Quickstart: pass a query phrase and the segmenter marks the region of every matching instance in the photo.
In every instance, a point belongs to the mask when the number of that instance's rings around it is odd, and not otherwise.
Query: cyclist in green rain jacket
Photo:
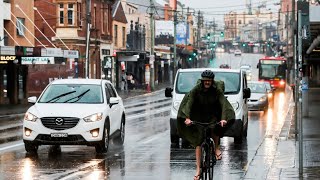
[[[219,144],[219,140],[223,135],[226,130],[226,126],[230,120],[235,120],[235,113],[233,108],[229,102],[224,95],[224,81],[214,81],[214,73],[209,70],[205,70],[201,75],[202,78],[200,80],[190,92],[186,94],[181,103],[178,111],[177,122],[177,129],[180,136],[189,141],[192,146],[196,147],[196,163],[197,167],[196,174],[194,179],[199,179],[200,175],[200,162],[201,150],[200,146],[203,140],[203,136],[202,129],[197,126],[191,126],[191,121],[208,122],[220,122],[220,126],[216,127],[212,130],[212,134],[214,142],[216,145],[216,152],[215,152],[217,160],[221,160],[222,156]]]

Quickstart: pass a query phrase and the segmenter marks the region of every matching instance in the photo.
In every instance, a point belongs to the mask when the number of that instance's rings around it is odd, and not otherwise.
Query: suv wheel
[[[120,132],[119,136],[115,139],[115,143],[119,145],[123,145],[125,137],[125,121],[123,116],[122,118],[120,128]]]
[[[95,145],[96,152],[99,153],[106,153],[108,149],[109,143],[109,125],[105,124],[103,132],[103,136],[102,139],[99,143]]]
[[[24,142],[25,146],[25,150],[29,153],[37,153],[38,147],[38,145],[31,142]]]

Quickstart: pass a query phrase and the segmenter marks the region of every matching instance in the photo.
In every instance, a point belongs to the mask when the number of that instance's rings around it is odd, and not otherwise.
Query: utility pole
[[[189,23],[188,21],[189,13],[189,7],[187,8],[186,21],[186,31],[185,44],[186,48],[188,44],[189,27]]]
[[[177,49],[176,45],[177,27],[176,28],[177,24],[177,13],[175,8],[174,11],[174,44],[173,51],[174,49],[173,60],[173,78],[171,79],[174,79],[176,74],[177,68]],[[173,84],[173,81],[172,82]]]
[[[89,59],[90,40],[90,32],[91,16],[91,0],[86,0],[86,22],[87,26],[86,31],[86,52],[85,59],[86,57],[85,68],[86,66],[85,73],[85,78],[89,78],[89,72],[90,74],[89,67],[90,67],[89,62],[90,62]]]
[[[197,47],[200,48],[200,28],[201,24],[200,19],[201,19],[200,14],[201,16],[200,11],[199,9],[198,14],[198,18],[197,27],[198,25],[197,34]]]
[[[302,68],[302,14],[301,10],[299,10],[298,15],[298,65],[298,73],[296,74],[299,74],[297,79],[298,79],[296,86],[298,93],[299,109],[297,114],[298,116],[299,136],[299,174],[302,175],[303,173],[303,133],[302,114],[302,96],[301,83],[300,83],[302,80],[302,72],[300,71]]]
[[[286,33],[286,44],[287,54],[288,56],[289,44],[289,5],[287,5],[286,20],[286,30],[287,28]]]
[[[150,57],[150,80],[151,81],[150,83],[152,92],[154,89],[154,63],[155,59],[154,52],[154,7],[155,9],[153,0],[150,0],[150,24],[151,36],[151,40]]]

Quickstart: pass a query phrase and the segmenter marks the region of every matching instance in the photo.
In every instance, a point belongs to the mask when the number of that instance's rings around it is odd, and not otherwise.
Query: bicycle
[[[221,122],[215,123],[205,123],[194,121],[190,122],[194,125],[197,125],[203,128],[204,128],[204,139],[202,143],[201,144],[201,152],[200,167],[201,171],[200,175],[200,179],[205,180],[207,179],[212,180],[213,178],[214,165],[215,165],[217,160],[214,151],[215,153],[215,144],[212,138],[211,137],[210,131],[208,131],[208,129],[213,128],[217,125],[221,124],[219,123]]]

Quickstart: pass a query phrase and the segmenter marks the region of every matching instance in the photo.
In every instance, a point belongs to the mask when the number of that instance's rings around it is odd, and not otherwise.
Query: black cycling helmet
[[[202,72],[201,77],[202,77],[201,80],[214,80],[215,75],[214,74],[211,70],[206,70]]]

